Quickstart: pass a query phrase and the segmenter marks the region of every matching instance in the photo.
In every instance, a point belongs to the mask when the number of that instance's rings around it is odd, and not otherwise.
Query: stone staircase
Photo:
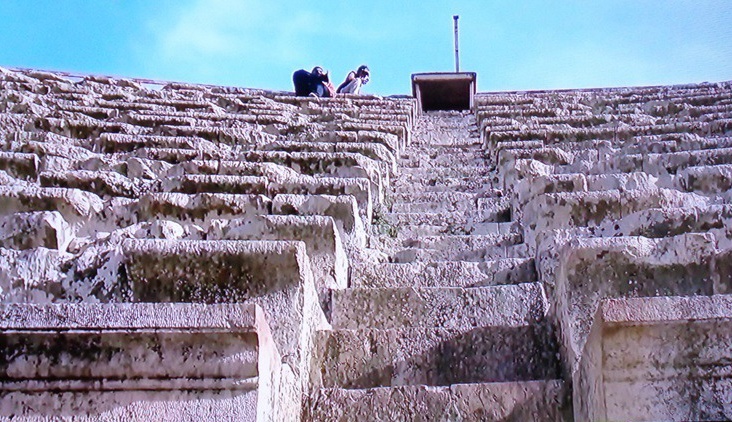
[[[531,419],[562,420],[567,409],[555,331],[548,316],[549,305],[517,226],[478,205],[488,202],[509,207],[494,188],[494,176],[483,151],[474,117],[468,113],[426,113],[417,120],[411,142],[399,159],[400,173],[387,197],[394,201],[376,212],[378,221],[369,239],[369,246],[382,252],[383,262],[353,266],[350,288],[333,292],[331,330],[317,333],[311,376],[313,390],[305,418],[309,420],[512,420]]]
[[[290,93],[0,68],[0,420],[256,420],[260,421],[367,420],[724,420],[732,418],[729,345],[732,315],[732,83],[582,90],[477,94],[474,111],[419,113],[414,99],[341,95],[333,99],[297,98]]]
[[[82,420],[221,420],[293,421],[301,418],[316,330],[330,328],[331,291],[347,287],[350,262],[363,250],[373,208],[379,208],[396,169],[396,158],[409,140],[415,109],[415,100],[349,96],[321,101],[289,94],[237,88],[142,81],[93,76],[73,77],[50,72],[0,69],[0,311],[4,317],[0,331],[0,419],[54,420],[60,416]]]

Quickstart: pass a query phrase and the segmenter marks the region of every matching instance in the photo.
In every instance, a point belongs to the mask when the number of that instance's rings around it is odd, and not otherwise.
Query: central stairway
[[[412,144],[402,154],[399,161],[400,173],[382,209],[376,210],[369,243],[379,259],[354,263],[349,289],[332,291],[332,330],[317,332],[311,376],[312,390],[303,420],[326,421],[446,421],[491,420],[563,420],[567,413],[565,384],[561,379],[559,352],[543,286],[538,282],[533,259],[528,253],[520,226],[512,221],[508,200],[493,186],[495,166],[482,150],[474,115],[463,112],[435,112],[423,114],[415,124]]]

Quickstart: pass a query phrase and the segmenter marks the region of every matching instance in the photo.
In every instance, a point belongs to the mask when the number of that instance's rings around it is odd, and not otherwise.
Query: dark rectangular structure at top
[[[476,91],[477,79],[476,73],[472,72],[444,72],[442,73],[422,73],[412,74],[412,93],[417,99],[423,111],[436,110],[468,110],[473,109],[474,99],[474,95]]]

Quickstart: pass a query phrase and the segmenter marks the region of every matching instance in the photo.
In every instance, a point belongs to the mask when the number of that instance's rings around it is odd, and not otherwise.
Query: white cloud
[[[319,15],[308,11],[292,10],[280,3],[249,0],[197,0],[178,12],[170,22],[154,21],[155,32],[157,38],[154,45],[159,59],[167,62],[214,66],[218,62],[248,62],[254,64],[258,61],[265,61],[272,65],[277,63],[297,61],[307,55],[309,37],[319,25],[321,19]]]

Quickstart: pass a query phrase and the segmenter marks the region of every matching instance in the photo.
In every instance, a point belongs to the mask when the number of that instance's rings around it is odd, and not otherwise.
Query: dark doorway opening
[[[469,110],[473,109],[473,101],[476,90],[476,73],[472,72],[463,72],[459,73],[420,73],[412,75],[412,86],[413,96],[416,97],[423,111],[438,110]]]

